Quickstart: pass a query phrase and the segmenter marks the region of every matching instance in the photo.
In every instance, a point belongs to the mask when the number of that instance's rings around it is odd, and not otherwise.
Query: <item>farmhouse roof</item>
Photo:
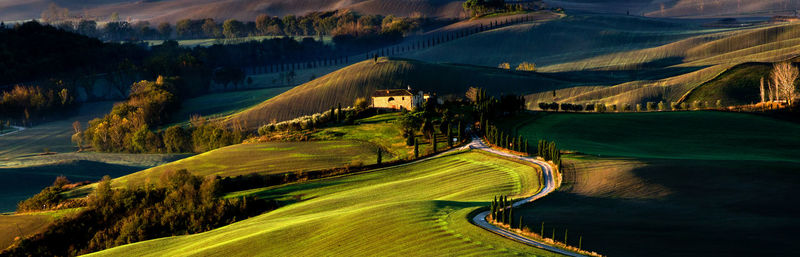
[[[384,89],[382,90],[377,90],[373,93],[372,97],[378,97],[397,96],[413,96],[413,94],[406,89]]]

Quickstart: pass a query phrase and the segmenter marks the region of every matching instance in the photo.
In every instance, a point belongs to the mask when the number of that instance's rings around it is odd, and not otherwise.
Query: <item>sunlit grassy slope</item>
[[[731,68],[712,80],[694,89],[685,97],[684,102],[705,101],[709,99],[717,99],[722,101],[723,105],[739,105],[756,103],[760,101],[760,81],[763,77],[765,85],[765,90],[769,90],[767,84],[770,80],[770,72],[773,65],[766,63],[745,63]]]
[[[41,232],[50,224],[57,219],[77,212],[80,209],[66,209],[64,210],[52,211],[7,215],[0,215],[0,249],[4,249],[11,245],[16,237],[24,238],[31,235]]]
[[[556,141],[562,149],[576,150],[585,153],[604,156],[622,156],[644,158],[731,160],[800,161],[800,150],[793,146],[800,145],[800,124],[750,114],[704,111],[692,111],[690,112],[666,112],[603,114],[536,114],[539,118],[527,119],[527,123],[518,127],[520,133],[531,138],[543,138]],[[516,121],[509,121],[508,125],[517,125]]]
[[[276,120],[281,121],[305,115],[326,111],[338,104],[349,107],[357,97],[369,97],[377,89],[406,88],[410,86],[415,90],[435,93],[441,96],[452,94],[462,96],[470,86],[484,87],[492,94],[509,93],[531,93],[549,90],[565,86],[566,82],[536,73],[508,71],[494,68],[444,64],[435,64],[403,59],[391,59],[381,58],[376,62],[369,60],[360,62],[296,87],[265,102],[229,117],[228,121],[239,120],[253,127]]]
[[[413,158],[413,146],[407,146],[405,139],[398,123],[398,119],[403,115],[398,112],[382,114],[363,119],[357,120],[358,125],[351,125],[335,126],[323,128],[311,135],[314,140],[350,140],[366,142],[379,146],[390,153],[383,156],[383,160],[387,161],[392,160],[402,160]],[[422,155],[429,153],[432,149],[429,139],[419,136],[419,150]],[[437,151],[448,148],[444,134],[437,136]]]
[[[185,100],[181,104],[181,108],[171,116],[174,121],[188,121],[192,115],[210,116],[214,117],[228,115],[244,109],[248,108],[273,97],[292,88],[290,87],[281,87],[277,88],[270,88],[219,93],[214,93]]]
[[[252,173],[265,174],[273,174],[302,171],[312,171],[338,168],[353,164],[367,165],[376,163],[376,147],[369,143],[356,141],[311,141],[309,142],[272,142],[234,145],[222,148],[124,176],[114,181],[118,183],[140,184],[149,180],[154,184],[164,172],[185,169],[195,175],[201,176],[218,175],[222,177],[244,175]]]
[[[525,246],[483,230],[469,223],[466,215],[471,211],[486,204],[494,195],[503,194],[517,195],[534,193],[539,187],[537,171],[532,167],[479,152],[469,152],[451,155],[413,164],[377,170],[362,174],[289,185],[246,192],[267,198],[298,199],[302,200],[268,213],[201,234],[152,240],[110,249],[96,254],[96,256],[182,256],[193,255],[216,256],[297,256],[347,255],[376,256],[447,256],[552,255],[535,248]]]

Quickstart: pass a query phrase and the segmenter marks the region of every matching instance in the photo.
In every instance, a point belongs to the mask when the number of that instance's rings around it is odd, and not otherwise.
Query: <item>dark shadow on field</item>
[[[626,69],[600,69],[573,71],[546,73],[541,74],[549,76],[555,79],[580,83],[608,85],[615,85],[633,81],[646,80],[659,80],[677,76],[697,71],[709,67],[707,66],[683,67],[671,67],[674,65],[682,63],[682,58],[678,57],[670,57],[656,60]]]
[[[104,175],[108,175],[113,178],[125,175],[147,168],[145,167],[110,164],[99,162],[80,160],[75,161],[66,161],[48,165],[34,166],[22,168],[0,168],[0,212],[6,212],[15,211],[17,203],[34,195],[53,183],[57,177],[62,175],[67,177],[71,181],[75,182],[86,181],[99,181]]]
[[[625,181],[616,181],[601,169],[568,173],[565,178],[567,185],[558,191],[514,213],[524,215],[527,225],[534,231],[540,231],[541,221],[545,222],[545,237],[551,237],[552,227],[556,228],[556,240],[563,241],[565,228],[569,230],[569,245],[577,245],[578,236],[583,236],[583,248],[611,256],[797,256],[800,252],[795,246],[800,237],[796,232],[800,227],[800,207],[793,201],[800,192],[800,163],[750,161],[644,160],[645,166],[632,169],[628,173],[634,175]],[[591,193],[580,189],[593,181],[596,187],[599,180],[606,188]],[[660,190],[668,193],[659,197],[648,197],[648,190]],[[604,175],[593,176],[592,172]],[[638,192],[643,197],[635,197]]]

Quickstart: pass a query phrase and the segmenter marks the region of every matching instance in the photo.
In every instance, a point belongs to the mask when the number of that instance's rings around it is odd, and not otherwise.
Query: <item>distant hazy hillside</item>
[[[158,21],[174,21],[184,18],[203,18],[210,17],[219,20],[230,18],[245,20],[254,20],[258,14],[267,14],[275,16],[283,16],[289,14],[301,15],[313,11],[319,11],[341,9],[348,9],[367,14],[392,14],[400,16],[408,16],[416,12],[422,15],[432,17],[458,17],[462,12],[461,1],[451,0],[55,0],[1,0],[0,5],[0,20],[20,20],[40,17],[41,12],[47,8],[51,2],[56,2],[59,6],[68,8],[72,15],[83,15],[87,13],[93,17],[108,17],[114,12],[118,12],[122,18],[144,19]]]
[[[790,0],[544,0],[548,5],[563,7],[567,9],[611,13],[625,13],[629,11],[631,15],[643,15],[653,17],[696,18],[753,16],[768,16],[793,14],[795,10],[800,9],[800,1]]]

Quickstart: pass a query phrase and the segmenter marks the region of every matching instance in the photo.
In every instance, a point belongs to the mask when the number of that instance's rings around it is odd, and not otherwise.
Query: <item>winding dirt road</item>
[[[482,139],[474,136],[472,142],[459,149],[475,149],[488,152],[510,158],[516,159],[522,161],[531,163],[540,167],[542,171],[543,186],[539,192],[527,198],[518,201],[512,204],[513,208],[536,200],[545,196],[554,191],[556,187],[552,167],[549,163],[544,162],[531,157],[525,157],[512,154],[493,149],[484,143]],[[516,234],[503,228],[495,226],[486,221],[486,217],[490,214],[488,210],[476,215],[473,219],[473,223],[485,229],[495,233],[519,242],[556,253],[571,256],[586,256],[580,254],[545,244]]]

